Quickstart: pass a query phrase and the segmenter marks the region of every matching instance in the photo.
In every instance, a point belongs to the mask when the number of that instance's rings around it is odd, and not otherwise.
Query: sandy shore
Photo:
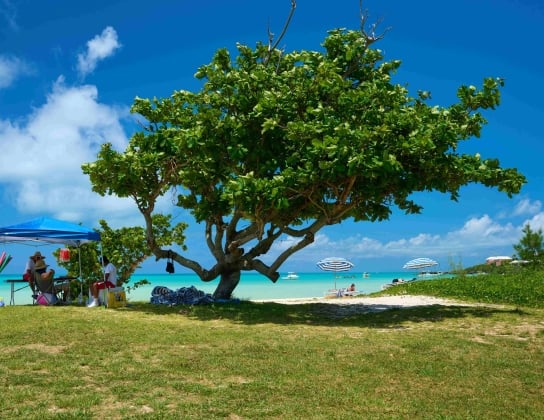
[[[444,299],[426,296],[398,295],[396,296],[368,297],[338,298],[306,298],[259,300],[252,300],[255,302],[273,302],[288,305],[314,303],[332,305],[340,308],[349,309],[349,313],[377,312],[397,308],[403,308],[438,305],[451,306],[471,306],[470,304]]]

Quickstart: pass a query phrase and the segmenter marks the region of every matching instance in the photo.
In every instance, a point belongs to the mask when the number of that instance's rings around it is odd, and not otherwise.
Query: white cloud
[[[487,215],[483,215],[482,217],[478,218],[472,218],[467,221],[459,231],[450,233],[450,237],[459,237],[466,239],[482,238],[486,239],[491,236],[495,235],[503,230],[503,227],[499,224],[495,222]]]
[[[535,215],[540,211],[542,207],[542,203],[538,200],[532,201],[528,199],[522,199],[516,206],[513,212],[513,216],[528,215]]]
[[[111,227],[142,225],[143,221],[133,201],[112,196],[101,197],[94,192],[87,176],[82,173],[81,164],[96,160],[97,151],[104,142],[111,142],[116,150],[124,150],[128,140],[120,122],[129,115],[128,107],[118,107],[99,102],[97,87],[91,84],[71,86],[67,85],[61,75],[54,83],[43,104],[38,106],[28,115],[19,116],[16,120],[0,119],[0,184],[2,193],[19,213],[33,216],[46,214],[60,219],[81,222],[87,221],[93,225],[101,218],[106,219]],[[100,60],[112,55],[119,46],[115,30],[110,27],[87,43],[87,52],[79,56],[79,69],[83,74],[92,71]],[[13,80],[24,66],[21,60],[10,59],[9,65],[10,72],[5,71],[4,80]],[[173,206],[171,196],[159,198],[156,211],[169,212]],[[0,77],[2,69],[0,60]]]
[[[488,215],[484,215],[478,218],[470,218],[459,230],[448,232],[442,240],[443,246],[442,251],[450,249],[452,253],[456,253],[469,256],[482,255],[493,253],[512,253],[512,245],[518,241],[520,236],[521,228],[509,222],[502,224],[495,221]]]
[[[87,42],[87,51],[78,55],[78,66],[77,64],[78,71],[82,77],[84,77],[95,70],[98,62],[113,55],[115,51],[121,47],[121,44],[119,43],[117,34],[114,28],[110,27],[106,27],[100,35],[96,35],[94,38]]]
[[[421,233],[411,237],[401,238],[387,242],[383,242],[376,238],[363,237],[359,235],[348,236],[334,241],[324,233],[317,234],[314,243],[302,251],[299,255],[295,254],[290,260],[308,264],[325,256],[341,256],[355,260],[387,260],[392,261],[393,266],[404,259],[420,256],[428,256],[441,260],[444,264],[452,258],[469,257],[478,261],[484,261],[486,256],[496,253],[508,255],[512,253],[512,245],[520,240],[522,225],[513,225],[510,221],[503,224],[497,222],[488,215],[484,215],[470,219],[457,229],[443,234]],[[544,226],[544,213],[540,213],[525,223],[530,223],[535,229],[539,226]],[[283,241],[284,248],[292,243],[293,237]]]
[[[408,242],[408,246],[424,246],[433,245],[439,242],[440,238],[438,235],[431,235],[426,233],[422,233],[414,237],[409,239]]]
[[[131,200],[121,200],[110,197],[103,198],[92,192],[89,178],[81,172],[82,163],[94,161],[100,145],[105,142],[110,142],[117,148],[124,148],[128,140],[119,121],[128,114],[128,110],[99,103],[96,86],[87,85],[72,87],[65,85],[63,79],[59,78],[55,83],[44,104],[35,110],[18,124],[11,121],[0,121],[0,146],[3,152],[0,156],[0,179],[4,186],[4,193],[21,214],[51,214],[57,217],[75,221],[96,220],[110,215],[110,212],[120,217],[134,211],[135,206]]]
[[[31,72],[30,67],[25,62],[18,58],[5,55],[0,55],[0,89],[8,87],[12,85],[16,79],[23,75],[30,74]]]
[[[544,232],[544,212],[540,212],[532,217],[531,219],[526,220],[523,224],[523,226],[529,224],[531,228],[531,230],[536,231],[540,230],[541,228]]]

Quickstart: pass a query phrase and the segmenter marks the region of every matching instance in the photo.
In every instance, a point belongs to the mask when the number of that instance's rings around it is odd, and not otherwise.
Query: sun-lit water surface
[[[382,285],[390,282],[395,278],[413,279],[415,272],[403,271],[405,272],[381,272],[355,273],[347,272],[334,274],[330,272],[306,273],[297,273],[299,277],[293,280],[284,278],[288,272],[282,272],[279,280],[275,284],[262,275],[252,272],[244,272],[234,294],[235,298],[252,300],[295,298],[323,297],[327,290],[335,287],[340,288],[348,287],[351,283],[355,283],[357,290],[367,294],[381,290]],[[156,286],[164,286],[174,290],[183,287],[193,286],[207,293],[213,293],[219,281],[203,282],[195,274],[140,274],[132,276],[130,283],[124,286],[131,286],[136,282],[145,279],[151,283],[131,291],[127,295],[128,301],[149,301],[152,289]],[[4,280],[19,277],[15,275],[0,275],[0,295],[8,305],[10,298],[10,285]],[[30,289],[26,288],[15,293],[15,304],[32,304]],[[15,288],[20,288],[24,284],[16,283]]]

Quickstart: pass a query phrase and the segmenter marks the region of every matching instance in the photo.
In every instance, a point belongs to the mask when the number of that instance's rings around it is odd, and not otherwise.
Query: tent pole
[[[103,263],[103,253],[102,244],[103,243],[99,242],[100,252],[100,259],[101,269],[103,274],[103,278],[104,286],[106,285],[106,275]],[[106,298],[107,296],[107,291],[106,293]],[[107,306],[105,303],[104,306]],[[99,294],[100,296],[100,292],[99,290]]]
[[[81,256],[81,245],[80,241],[77,241],[78,254],[79,264],[79,274],[80,288],[80,292],[81,302],[77,302],[82,304],[83,300],[83,282],[82,275]]]

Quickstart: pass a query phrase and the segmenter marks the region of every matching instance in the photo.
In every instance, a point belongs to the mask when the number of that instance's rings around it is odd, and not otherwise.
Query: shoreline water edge
[[[393,279],[400,278],[407,280],[413,279],[418,273],[402,272],[335,273],[297,273],[297,277],[287,279],[287,272],[281,274],[277,282],[273,283],[262,275],[253,272],[243,273],[239,284],[235,290],[233,297],[243,300],[313,299],[323,298],[328,290],[335,288],[345,288],[354,283],[357,291],[367,295],[381,290],[383,285],[391,283]],[[173,290],[193,286],[206,293],[213,293],[219,281],[203,282],[195,274],[136,274],[131,277],[131,281],[126,285],[128,302],[150,302],[152,288],[159,286],[163,286]],[[10,304],[11,286],[6,280],[21,277],[14,274],[1,274],[0,279],[0,295],[6,304]],[[15,305],[33,304],[29,288],[24,288],[15,292]],[[134,289],[134,284],[143,280],[148,280],[149,284]],[[15,289],[22,287],[23,283],[15,283]]]

